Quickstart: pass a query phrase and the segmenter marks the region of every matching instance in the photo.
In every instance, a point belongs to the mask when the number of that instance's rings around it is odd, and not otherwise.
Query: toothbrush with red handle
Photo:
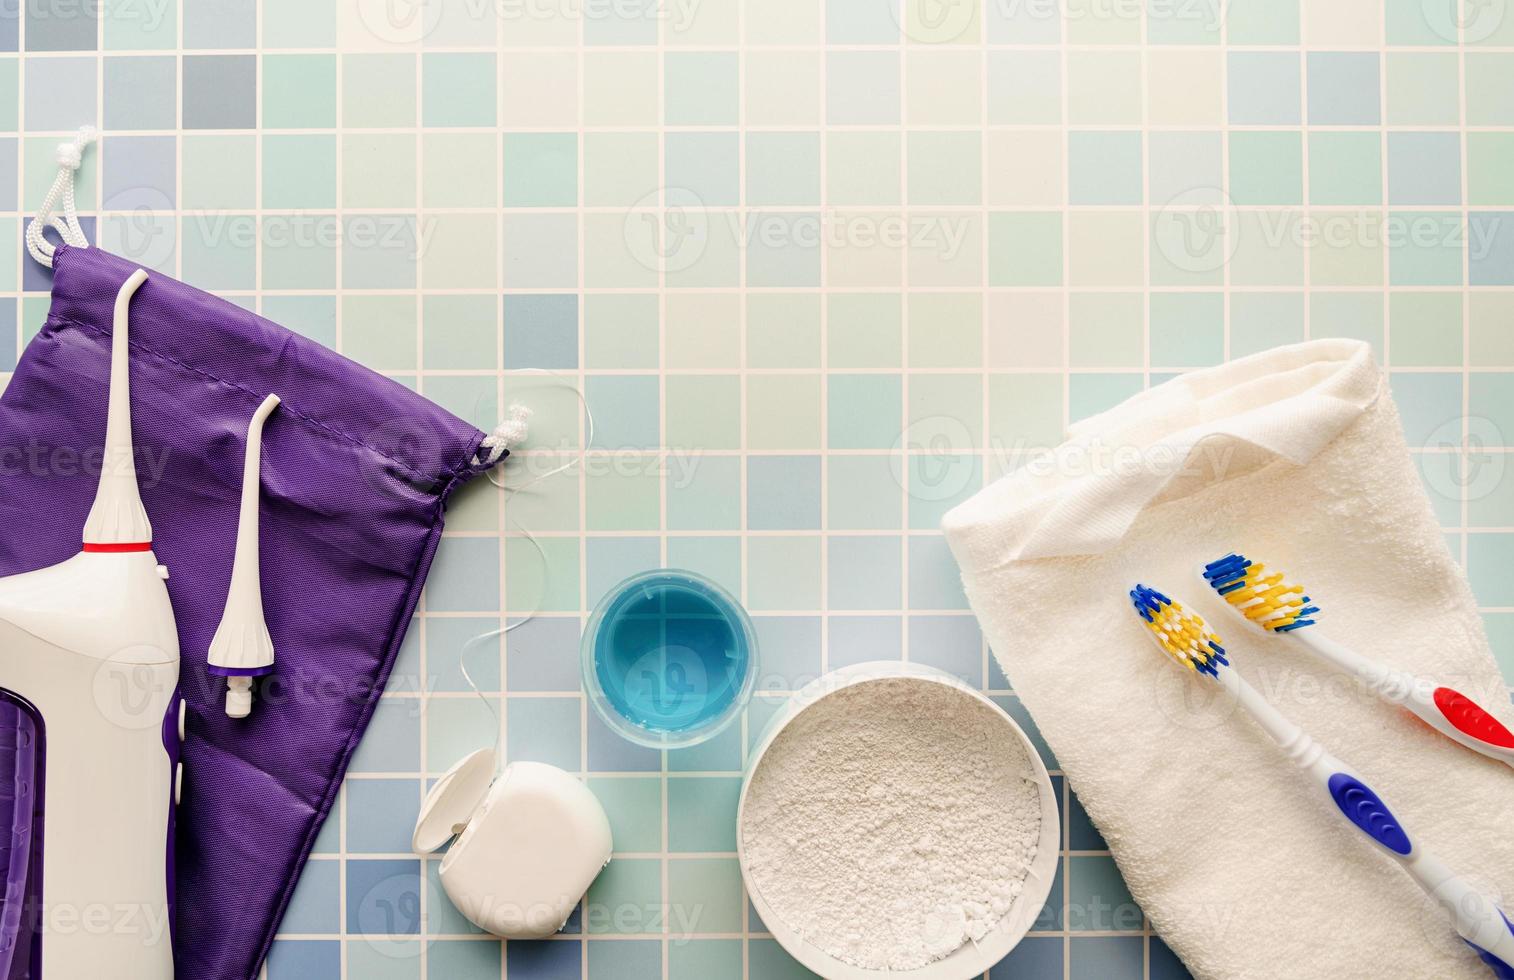
[[[1284,574],[1234,552],[1200,570],[1203,578],[1234,612],[1261,629],[1287,636],[1325,660],[1356,676],[1384,700],[1403,706],[1443,735],[1487,757],[1514,767],[1514,732],[1468,696],[1455,689],[1406,672],[1395,670],[1362,656],[1313,629],[1319,609],[1299,585],[1289,580]]]

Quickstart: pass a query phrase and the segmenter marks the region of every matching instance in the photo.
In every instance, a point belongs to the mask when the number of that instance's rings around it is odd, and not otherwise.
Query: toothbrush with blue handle
[[[1500,980],[1514,980],[1514,926],[1492,899],[1415,843],[1390,809],[1360,776],[1325,750],[1297,725],[1285,717],[1232,669],[1221,641],[1201,617],[1159,592],[1139,584],[1128,595],[1154,642],[1173,660],[1208,681],[1220,684],[1248,711],[1291,760],[1310,775],[1345,818],[1376,845],[1397,860],[1422,889],[1444,907],[1461,937],[1474,949]]]
[[[1320,657],[1360,679],[1382,699],[1404,707],[1445,736],[1489,758],[1514,766],[1514,734],[1489,712],[1455,689],[1375,662],[1322,635],[1315,625],[1320,611],[1303,589],[1280,572],[1239,554],[1230,554],[1200,570],[1205,582],[1240,616],[1259,628],[1287,637]]]

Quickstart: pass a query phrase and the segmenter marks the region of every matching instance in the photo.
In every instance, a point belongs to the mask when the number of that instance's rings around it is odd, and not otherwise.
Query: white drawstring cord
[[[532,409],[520,403],[512,403],[506,417],[480,445],[494,451],[494,440],[503,440],[507,449],[513,451],[524,443],[527,433],[526,423],[534,413]],[[585,417],[585,436],[583,447],[584,453],[593,445],[595,436],[595,419],[583,391],[553,371],[539,368],[523,369],[522,373],[548,376],[558,383],[542,387],[564,389],[572,392],[581,406]],[[539,484],[570,469],[579,463],[576,458],[534,477],[519,485],[511,486],[496,478],[496,470],[490,470],[486,475],[491,482],[510,496],[533,488]],[[489,462],[497,462],[498,454],[490,457]],[[522,526],[521,530],[529,536],[529,532]]]
[[[532,408],[520,403],[512,403],[507,411],[506,416],[480,444],[481,448],[489,451],[482,461],[482,465],[493,466],[506,452],[514,449],[524,443],[529,433],[529,421],[533,414]]]
[[[59,144],[56,155],[59,170],[40,208],[26,228],[25,239],[28,251],[32,258],[45,267],[52,268],[55,246],[45,238],[44,232],[49,227],[56,230],[64,243],[76,247],[88,247],[89,243],[79,222],[76,208],[75,175],[81,165],[85,149],[97,139],[97,132],[93,126],[84,126],[71,141]],[[61,218],[54,213],[61,202],[63,210]]]

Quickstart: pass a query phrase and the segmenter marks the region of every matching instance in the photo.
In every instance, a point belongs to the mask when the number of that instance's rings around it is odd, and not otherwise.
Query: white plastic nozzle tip
[[[149,544],[152,537],[151,524],[141,500],[134,459],[129,362],[129,308],[133,295],[149,277],[143,269],[136,269],[119,288],[114,307],[106,434],[98,489],[84,528],[83,540],[87,544]]]
[[[262,435],[264,422],[281,401],[276,395],[269,395],[250,419],[244,456],[242,488],[233,568],[225,609],[207,652],[207,662],[210,667],[241,670],[273,667],[275,660],[275,648],[265,620],[261,593],[259,535],[259,510],[261,479]],[[242,678],[249,690],[251,682]],[[233,709],[228,702],[228,714]]]
[[[226,713],[228,717],[235,719],[243,719],[250,715],[253,701],[252,692],[252,681],[250,677],[230,677],[228,681],[228,687],[226,701]]]

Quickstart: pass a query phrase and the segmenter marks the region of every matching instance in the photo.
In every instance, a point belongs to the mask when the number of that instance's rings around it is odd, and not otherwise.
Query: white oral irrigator
[[[210,675],[227,677],[226,714],[233,719],[250,716],[253,700],[252,687],[254,678],[272,673],[275,662],[275,650],[265,619],[261,595],[259,536],[259,518],[261,475],[261,441],[264,422],[280,402],[279,396],[270,394],[261,404],[250,421],[246,443],[236,547],[229,591],[222,618],[208,650],[207,669]]]
[[[108,419],[101,476],[79,554],[53,567],[0,579],[0,812],[11,811],[10,841],[0,843],[0,873],[6,874],[4,903],[0,907],[0,977],[33,980],[84,980],[90,978],[169,980],[174,976],[170,926],[173,811],[180,778],[178,758],[184,723],[177,691],[181,653],[165,578],[152,548],[152,529],[139,494],[133,451],[128,364],[128,307],[148,274],[138,269],[120,288],[114,308]]]

